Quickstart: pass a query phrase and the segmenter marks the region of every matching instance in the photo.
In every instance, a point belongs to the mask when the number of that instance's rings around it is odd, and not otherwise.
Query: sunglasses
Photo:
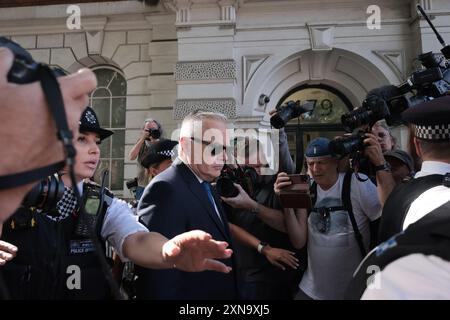
[[[206,146],[205,148],[210,150],[211,157],[212,156],[217,156],[223,154],[221,153],[226,153],[227,147],[223,145],[215,143],[213,143],[203,140],[194,137],[190,137],[191,140],[195,142],[201,143]]]

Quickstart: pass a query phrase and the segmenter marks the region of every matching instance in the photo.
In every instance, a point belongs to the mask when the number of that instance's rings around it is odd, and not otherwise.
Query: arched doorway
[[[310,141],[317,137],[326,137],[331,139],[344,133],[340,120],[342,115],[353,109],[353,107],[349,99],[337,89],[323,84],[303,84],[287,92],[278,102],[278,106],[282,105],[288,101],[310,101],[314,103],[314,108],[311,112],[304,114],[300,117],[289,121],[285,128],[288,138],[290,152],[296,164],[297,171],[302,170],[304,160],[303,158],[304,150]]]

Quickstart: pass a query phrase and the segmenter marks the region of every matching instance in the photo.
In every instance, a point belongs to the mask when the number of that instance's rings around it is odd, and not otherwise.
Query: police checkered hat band
[[[162,151],[156,153],[158,154],[166,157],[173,157],[175,154],[176,153],[172,150],[166,150]]]
[[[450,123],[445,124],[429,125],[414,125],[414,131],[416,137],[423,140],[442,141],[450,141]]]

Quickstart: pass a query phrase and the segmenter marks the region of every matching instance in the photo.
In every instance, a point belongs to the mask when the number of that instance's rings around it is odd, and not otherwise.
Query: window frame
[[[125,95],[120,95],[114,96],[109,87],[114,79],[115,74],[118,74],[122,77],[128,87],[125,75],[121,70],[115,67],[110,65],[106,65],[102,64],[91,67],[91,69],[94,73],[99,70],[110,70],[115,72],[111,78],[106,86],[97,86],[95,90],[90,94],[89,101],[93,108],[94,107],[92,102],[96,99],[109,99],[109,126],[101,124],[103,129],[104,128],[115,132],[119,131],[123,131],[125,138],[126,132],[126,101],[127,97],[126,90],[128,88],[125,88]],[[125,178],[124,180],[125,164],[126,157],[125,154],[125,142],[124,145],[124,151],[121,157],[113,157],[113,143],[114,136],[101,143],[109,143],[109,153],[107,157],[102,153],[100,157],[100,161],[108,161],[108,167],[109,173],[107,185],[110,187],[111,191],[116,192],[122,193],[124,190],[124,186]],[[113,123],[112,118],[113,120],[113,99],[120,99],[125,99],[125,104],[124,123],[123,127],[111,127]],[[111,188],[112,178],[111,170],[113,161],[123,161],[122,168],[123,175],[119,178],[123,181],[120,189],[115,189]],[[103,89],[108,90],[110,94],[109,97],[93,97],[94,93],[99,89]]]

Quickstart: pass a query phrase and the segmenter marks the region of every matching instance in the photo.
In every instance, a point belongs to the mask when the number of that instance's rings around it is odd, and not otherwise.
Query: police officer
[[[78,189],[83,196],[87,215],[82,215],[72,190],[70,179],[66,173],[60,177],[66,187],[62,199],[58,201],[55,209],[44,212],[31,211],[27,208],[23,208],[7,221],[3,227],[3,240],[12,243],[18,247],[17,257],[7,263],[3,269],[6,282],[12,298],[17,299],[104,299],[111,296],[88,230],[94,226],[100,241],[108,241],[123,260],[129,259],[137,264],[152,268],[169,268],[176,267],[185,271],[216,270],[228,273],[229,269],[221,263],[208,258],[225,258],[231,254],[225,243],[213,241],[209,235],[199,231],[182,234],[169,241],[158,233],[148,232],[144,226],[137,222],[126,202],[115,198],[112,193],[85,179],[93,176],[100,158],[100,152],[98,144],[114,133],[100,127],[97,116],[92,108],[88,107],[81,116],[79,131],[75,138],[75,146],[77,153],[74,171]]]
[[[383,211],[380,226],[380,239],[382,243],[400,231],[404,230],[411,224],[419,220],[438,207],[450,200],[450,189],[444,186],[444,175],[450,172],[450,96],[445,96],[421,104],[405,111],[402,115],[403,120],[411,124],[414,132],[414,145],[417,153],[423,160],[421,170],[417,172],[413,180],[396,187],[386,202]]]
[[[404,231],[399,233],[380,245],[366,257],[357,270],[346,295],[346,299],[381,300],[393,299],[398,300],[450,299],[450,201],[431,212],[421,219],[411,225]]]
[[[174,149],[178,142],[173,140],[164,139],[155,142],[149,146],[148,152],[142,160],[141,164],[148,172],[148,176],[152,178],[166,169],[172,164],[172,160],[175,156],[176,152]]]

